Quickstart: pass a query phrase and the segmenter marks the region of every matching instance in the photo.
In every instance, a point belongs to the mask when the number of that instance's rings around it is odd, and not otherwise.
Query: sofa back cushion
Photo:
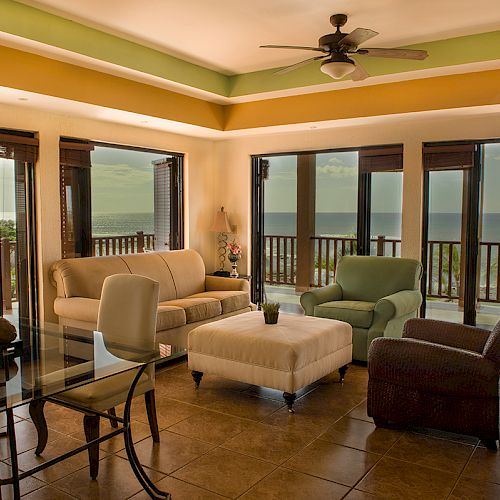
[[[418,260],[388,257],[364,256],[344,256],[340,261],[337,268],[336,282],[342,287],[342,300],[356,300],[370,302],[375,302],[384,297],[403,290],[417,290],[422,268]]]
[[[116,274],[130,274],[130,271],[125,262],[118,256],[107,256],[103,257],[74,258],[61,260],[52,265],[51,273],[57,287],[57,295],[60,297],[82,297],[96,299],[100,299],[104,280],[109,276]]]
[[[135,254],[121,255],[122,260],[126,263],[131,273],[147,277],[158,282],[160,286],[159,297],[159,302],[176,299],[176,290],[171,272],[165,261],[156,253],[142,253],[140,254]]]
[[[205,268],[204,263],[200,255],[195,250],[188,249],[165,252],[158,252],[156,255],[160,256],[166,263],[172,275],[174,284],[176,291],[176,298],[180,299],[198,293],[205,291]]]

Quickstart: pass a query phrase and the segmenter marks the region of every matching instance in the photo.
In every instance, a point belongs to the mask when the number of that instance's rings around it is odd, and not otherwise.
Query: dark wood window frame
[[[466,272],[464,278],[464,324],[475,325],[476,321],[476,287],[478,268],[479,234],[479,207],[481,176],[482,152],[481,142],[474,141],[443,143],[423,143],[423,167],[424,171],[423,190],[422,245],[422,251],[423,275],[421,281],[421,290],[423,298],[420,315],[425,318],[426,310],[427,282],[428,276],[428,248],[430,195],[430,171],[462,170],[464,174],[464,183],[467,187],[466,192],[466,198],[461,202],[466,206],[462,210],[465,217],[465,266]]]
[[[184,174],[184,154],[151,148],[147,148],[103,142],[61,137],[60,141],[61,219],[62,253],[63,258],[72,257],[84,257],[92,255],[91,201],[91,151],[96,147],[106,147],[112,149],[118,149],[143,152],[169,156],[173,161],[173,167],[171,173],[171,191],[172,201],[171,230],[174,236],[171,242],[176,250],[184,247],[184,188],[183,184]],[[78,197],[77,209],[79,213],[79,233],[77,243],[72,256],[65,247],[73,244],[68,242],[65,226],[68,219],[66,194],[65,189],[65,176],[67,170],[74,170],[75,182],[78,186]]]
[[[20,334],[22,339],[29,334],[29,323],[37,325],[38,319],[38,278],[36,230],[36,204],[35,167],[38,156],[38,141],[34,132],[16,131],[4,129],[0,129],[0,158],[15,160],[15,170],[17,197],[21,196],[21,200],[16,200],[16,220],[17,246],[16,257],[18,269],[17,278],[19,282],[17,286],[20,294],[19,301]],[[0,285],[0,315],[3,315],[3,303],[2,288]]]
[[[264,181],[269,164],[266,159],[271,157],[315,155],[325,153],[352,152],[358,152],[358,199],[357,222],[357,253],[361,255],[368,255],[370,251],[371,188],[371,175],[376,172],[403,171],[403,144],[389,144],[358,147],[339,148],[305,151],[296,151],[251,155],[251,167],[252,191],[251,195],[252,211],[252,232],[251,236],[252,250],[252,300],[257,303],[263,302],[263,286],[265,275],[265,271],[263,259],[264,253],[264,221],[263,217],[264,189]]]

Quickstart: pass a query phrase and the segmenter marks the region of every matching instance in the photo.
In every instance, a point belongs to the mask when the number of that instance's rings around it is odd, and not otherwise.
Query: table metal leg
[[[12,408],[8,408],[4,411],[6,412],[7,428],[7,435],[9,443],[11,464],[13,492],[15,500],[20,500],[20,485],[18,464],[17,451],[14,420]]]
[[[128,393],[124,411],[124,438],[126,451],[130,464],[135,475],[144,489],[149,495],[151,498],[159,500],[171,499],[171,495],[158,489],[154,483],[148,477],[139,461],[134,448],[130,424],[131,405],[134,394],[135,388],[140,378],[148,366],[146,363],[138,371],[132,383]]]

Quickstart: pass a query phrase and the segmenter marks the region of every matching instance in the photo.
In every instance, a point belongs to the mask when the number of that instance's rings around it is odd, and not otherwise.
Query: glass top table
[[[92,331],[46,323],[41,327],[22,325],[20,329],[22,339],[0,347],[0,412],[5,412],[7,419],[7,432],[2,435],[8,436],[12,466],[12,477],[0,480],[0,484],[13,484],[15,498],[19,498],[19,481],[41,470],[118,434],[123,432],[129,462],[140,483],[152,498],[170,498],[169,494],[161,491],[149,480],[137,458],[133,445],[130,424],[130,407],[136,385],[147,367],[159,362],[171,360],[187,354],[186,348],[167,344],[155,343],[147,346],[122,338],[112,338],[104,332]],[[88,410],[66,401],[58,401],[57,396],[63,392],[120,374],[131,372],[131,383],[125,407],[123,418],[92,410],[89,412],[109,419],[113,422],[122,424],[119,428],[59,457],[45,462],[31,470],[20,473],[18,469],[13,408],[27,404],[32,405],[39,401],[51,401],[82,412]]]

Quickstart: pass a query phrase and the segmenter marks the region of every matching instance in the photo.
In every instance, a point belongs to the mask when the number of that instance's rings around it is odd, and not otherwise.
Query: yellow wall
[[[212,222],[212,215],[215,211],[213,160],[213,142],[206,140],[102,121],[71,117],[39,111],[33,111],[14,106],[0,105],[0,127],[39,132],[40,150],[39,160],[36,166],[36,179],[39,265],[40,291],[43,319],[52,321],[56,320],[52,307],[55,290],[49,282],[48,273],[50,265],[61,257],[60,212],[59,197],[59,136],[78,137],[106,142],[161,149],[185,153],[185,175],[186,179],[185,196],[185,233],[186,245],[199,251],[207,264],[215,261],[215,236],[205,230]]]

